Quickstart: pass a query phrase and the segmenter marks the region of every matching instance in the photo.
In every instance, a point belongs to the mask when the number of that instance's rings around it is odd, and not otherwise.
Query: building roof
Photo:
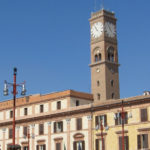
[[[73,90],[66,90],[64,91],[51,93],[42,95],[40,94],[31,95],[22,97],[16,99],[16,107],[20,106],[27,105],[35,103],[43,102],[52,100],[59,99],[67,97],[72,97],[76,98],[85,99],[91,101],[93,101],[93,95],[88,93],[75,91]],[[5,100],[7,101],[0,102],[0,110],[8,109],[12,108],[13,104],[13,100]]]

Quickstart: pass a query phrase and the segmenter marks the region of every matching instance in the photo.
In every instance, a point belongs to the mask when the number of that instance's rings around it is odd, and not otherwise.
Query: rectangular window
[[[82,130],[82,118],[77,118],[76,121],[76,129],[78,130]]]
[[[61,150],[61,143],[56,143],[56,150]]]
[[[106,128],[107,124],[107,115],[99,115],[101,116],[96,116],[95,119],[95,126],[100,128],[100,125],[102,124],[100,124],[102,120],[102,123]]]
[[[38,145],[36,146],[36,150],[46,150],[46,145],[44,144],[42,145]]]
[[[63,132],[63,121],[59,121],[61,122],[54,122],[54,133],[55,133]]]
[[[96,150],[102,150],[102,140],[100,139],[96,139],[95,146],[96,146]],[[103,150],[105,150],[105,142],[103,138]]]
[[[40,113],[43,113],[44,111],[44,105],[40,105]]]
[[[76,106],[79,106],[79,100],[76,100]]]
[[[24,150],[28,150],[28,146],[24,146],[23,149]]]
[[[44,124],[39,124],[39,135],[43,135],[44,133]]]
[[[124,150],[129,150],[129,137],[128,136],[124,136]],[[119,139],[119,150],[122,150],[122,136],[120,136]]]
[[[74,141],[73,146],[73,150],[85,150],[85,141]]]
[[[141,122],[149,121],[148,120],[147,113],[147,109],[141,109]]]
[[[9,129],[9,138],[12,138],[13,136],[13,129],[11,129],[13,128]]]
[[[28,115],[28,109],[26,108],[24,108],[24,114],[25,116]]]
[[[23,129],[23,135],[26,136],[27,136],[27,131],[28,133],[27,129],[28,130],[27,126],[24,126]]]
[[[137,140],[137,144],[138,150],[148,149],[148,134],[140,134],[142,135],[138,135]]]
[[[61,101],[58,101],[57,104],[57,109],[61,109]]]
[[[11,109],[10,114],[10,118],[13,118],[13,111]]]
[[[121,125],[122,123],[122,113],[116,113],[115,116],[116,116],[115,119],[115,125]],[[124,112],[124,124],[128,124],[128,113],[126,112]]]

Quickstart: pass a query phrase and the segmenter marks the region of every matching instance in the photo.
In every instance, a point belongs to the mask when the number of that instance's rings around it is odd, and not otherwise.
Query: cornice
[[[81,108],[77,108],[70,110],[69,109],[65,111],[62,112],[62,111],[51,114],[44,114],[40,116],[37,116],[29,118],[19,119],[18,121],[16,118],[16,124],[21,124],[27,122],[35,122],[41,120],[46,120],[53,119],[59,117],[68,117],[74,115],[89,113],[106,110],[113,109],[121,108],[122,104],[122,99],[117,99],[119,100],[114,100],[109,102],[109,99],[108,102],[99,103],[87,105],[83,105]],[[124,100],[124,107],[129,107],[139,105],[150,103],[150,97],[144,97],[146,98],[129,100]],[[8,120],[10,121],[2,122],[0,123],[0,127],[2,127],[7,126],[12,124],[12,121]]]

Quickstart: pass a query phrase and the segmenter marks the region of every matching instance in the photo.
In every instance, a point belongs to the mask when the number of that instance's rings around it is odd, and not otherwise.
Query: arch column
[[[67,120],[66,118],[67,126],[67,150],[70,150],[70,123],[71,119],[69,117]]]
[[[51,150],[51,121],[47,123],[48,125],[48,150]]]
[[[92,150],[92,116],[90,114],[88,117],[87,115],[88,123],[88,150]]]

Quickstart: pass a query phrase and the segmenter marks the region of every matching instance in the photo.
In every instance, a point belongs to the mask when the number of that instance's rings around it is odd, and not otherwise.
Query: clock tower
[[[120,98],[119,85],[119,72],[118,53],[117,42],[116,25],[116,21],[115,14],[112,12],[107,11],[103,9],[99,11],[91,14],[90,22],[91,30],[91,65],[90,63],[91,71],[91,87],[92,93],[94,96],[94,100],[95,102],[100,101],[105,101],[111,99],[118,99]]]

